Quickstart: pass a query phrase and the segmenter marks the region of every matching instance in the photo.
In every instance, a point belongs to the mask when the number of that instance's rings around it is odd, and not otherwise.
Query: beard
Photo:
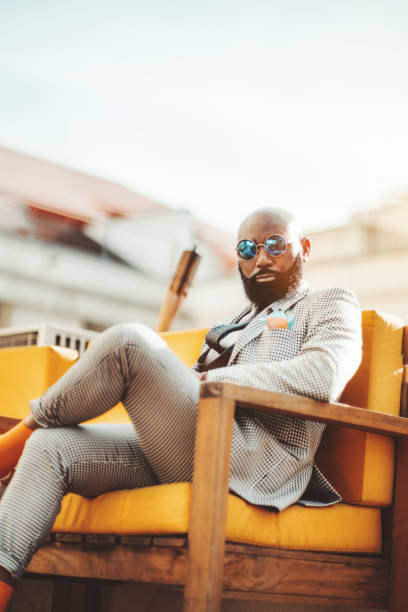
[[[276,273],[276,276],[273,281],[266,283],[257,283],[256,278],[256,274],[249,278],[244,276],[239,265],[238,266],[239,271],[245,292],[249,300],[256,305],[259,311],[261,311],[273,302],[283,298],[293,291],[297,289],[302,278],[303,272],[302,254],[298,254],[290,268],[285,272]]]

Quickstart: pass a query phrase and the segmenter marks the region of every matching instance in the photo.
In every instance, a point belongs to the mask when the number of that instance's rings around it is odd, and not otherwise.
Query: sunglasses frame
[[[244,261],[250,261],[257,257],[260,247],[263,246],[266,253],[271,257],[280,257],[285,254],[287,250],[287,246],[293,242],[288,240],[283,236],[278,234],[269,234],[265,239],[263,243],[256,244],[253,240],[244,238],[239,241],[236,246],[236,251],[239,258]],[[265,245],[268,239],[272,238],[277,237],[282,239],[285,243],[285,248],[283,252],[278,255],[274,255],[270,253]],[[238,250],[240,243],[245,241],[248,241],[255,245],[256,249],[256,252],[254,256],[247,259],[241,256]]]

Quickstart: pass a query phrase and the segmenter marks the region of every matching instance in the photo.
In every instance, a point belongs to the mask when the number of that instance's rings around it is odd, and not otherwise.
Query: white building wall
[[[156,281],[123,265],[70,249],[55,245],[49,245],[38,241],[2,235],[0,242],[0,293],[2,326],[9,325],[51,321],[76,326],[82,326],[100,329],[124,321],[137,320],[154,327],[157,322],[159,310],[166,291],[166,283]],[[188,319],[188,314],[183,314],[180,319]]]
[[[377,309],[399,316],[408,322],[408,278],[406,272],[408,268],[408,235],[405,239],[399,228],[394,237],[388,226],[387,233],[375,225],[375,210],[369,218],[373,222],[369,227],[358,224],[336,230],[330,230],[311,236],[312,240],[311,258],[305,268],[305,275],[314,287],[324,287],[338,285],[350,288],[357,294],[363,309]]]

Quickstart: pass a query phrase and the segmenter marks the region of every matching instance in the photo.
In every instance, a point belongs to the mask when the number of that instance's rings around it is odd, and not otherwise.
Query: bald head
[[[277,207],[264,207],[256,210],[246,217],[242,222],[238,231],[238,240],[245,238],[254,228],[271,227],[275,227],[274,232],[290,236],[292,239],[296,238],[301,239],[303,234],[299,224],[294,215],[284,209]]]

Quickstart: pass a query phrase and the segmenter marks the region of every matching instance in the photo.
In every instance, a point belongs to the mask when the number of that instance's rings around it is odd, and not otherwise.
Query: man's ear
[[[308,261],[310,255],[311,243],[309,238],[307,237],[306,237],[301,240],[302,248],[302,259],[304,263]]]

